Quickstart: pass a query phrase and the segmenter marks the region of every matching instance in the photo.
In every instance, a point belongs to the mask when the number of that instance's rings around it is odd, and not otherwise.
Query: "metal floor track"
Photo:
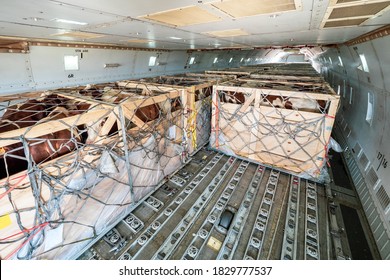
[[[204,149],[193,155],[193,159],[140,204],[81,255],[78,259],[120,259],[124,260],[137,259],[211,260],[216,259],[330,259],[332,254],[329,236],[328,211],[324,186],[257,164]],[[233,214],[226,225],[226,211]]]

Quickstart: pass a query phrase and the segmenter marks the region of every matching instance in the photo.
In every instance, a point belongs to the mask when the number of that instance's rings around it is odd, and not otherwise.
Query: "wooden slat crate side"
[[[217,82],[221,82],[229,80],[233,80],[237,78],[237,76],[235,75],[226,74],[226,75],[211,74],[205,73],[186,73],[185,75],[189,77],[198,77],[196,78],[207,80],[207,81],[212,80]]]
[[[212,86],[216,84],[215,80],[210,81],[206,80],[200,84],[190,85],[186,86],[180,85],[163,84],[157,83],[142,82],[145,88],[158,88],[162,87],[166,89],[166,87],[171,87],[172,89],[179,90],[183,91],[182,99],[182,103],[184,107],[185,112],[183,118],[184,126],[186,133],[187,131],[189,153],[192,154],[197,148],[199,144],[204,144],[197,141],[200,139],[204,139],[206,135],[200,135],[197,133],[207,133],[208,136],[208,131],[202,130],[197,130],[197,124],[199,121],[198,117],[198,113],[202,108],[198,106],[204,104],[202,100],[198,101],[194,101],[196,100],[197,91],[204,91],[207,89],[211,90]],[[127,86],[131,85],[134,86],[138,81],[127,81]],[[123,85],[123,83],[121,82],[118,84]],[[178,135],[182,135],[182,131]],[[175,78],[177,76],[172,76]]]
[[[187,104],[187,95],[183,90],[171,89],[171,92],[166,93],[156,96],[144,96],[140,99],[126,99],[117,104],[105,105],[93,100],[87,98],[65,94],[63,96],[70,99],[85,102],[89,102],[96,106],[78,115],[67,117],[61,119],[51,120],[31,126],[0,133],[0,145],[4,147],[11,144],[17,143],[21,141],[20,136],[23,135],[25,139],[34,138],[38,138],[44,135],[80,125],[84,125],[92,121],[96,121],[100,119],[105,121],[103,126],[100,128],[98,141],[107,140],[106,138],[111,125],[118,120],[118,111],[120,107],[127,112],[126,117],[129,121],[135,122],[140,127],[147,128],[150,124],[141,122],[135,115],[135,110],[149,105],[162,103],[175,98],[179,97],[183,99],[183,104]],[[181,115],[185,115],[184,112],[174,112],[169,114],[169,118],[173,118],[175,120],[175,124],[183,130],[185,127],[184,120]],[[31,96],[31,94],[22,97],[22,98]]]
[[[322,94],[258,89],[223,86],[214,86],[213,93],[212,116],[212,130],[216,139],[214,147],[218,149],[225,144],[236,154],[245,157],[297,173],[308,171],[318,175],[323,165],[330,136],[339,102],[339,96],[332,94]],[[326,114],[319,112],[308,112],[267,106],[259,103],[262,95],[290,96],[329,101],[329,105]],[[221,103],[218,96],[220,91],[236,93],[240,92],[245,94],[247,101],[243,104]],[[219,143],[219,134],[223,135],[226,143]],[[282,130],[288,128],[287,133]]]
[[[260,79],[274,81],[274,80],[281,81],[291,81],[310,82],[314,82],[325,83],[325,81],[320,75],[319,77],[315,76],[295,76],[290,74],[292,73],[280,75],[273,74],[255,73],[257,74],[252,74],[248,77],[251,79]]]
[[[218,91],[223,91],[238,92],[243,93],[249,95],[253,93],[259,93],[265,95],[281,96],[288,97],[294,97],[306,99],[319,100],[330,101],[330,102],[334,101],[339,100],[339,96],[335,94],[326,94],[307,92],[298,92],[290,90],[278,90],[259,88],[239,87],[222,84],[222,85],[215,86]]]
[[[190,89],[194,86],[196,90],[212,86],[220,82],[221,82],[233,79],[231,77],[227,77],[219,76],[221,77],[215,76],[217,78],[211,78],[195,76],[194,77],[188,76],[161,76],[159,80],[156,80],[152,78],[146,79],[142,79],[142,81],[138,81],[136,80],[132,82],[138,83],[142,83],[157,86],[155,87],[163,86],[182,89]],[[178,84],[180,81],[181,85],[168,83],[168,81],[164,82],[164,79],[168,80],[169,78],[173,81],[177,80]],[[187,85],[182,84],[187,82]]]
[[[252,143],[261,143],[261,150],[272,150],[273,154],[278,154],[282,156],[288,156],[295,159],[304,161],[311,160],[311,155],[319,152],[318,147],[323,140],[318,138],[313,139],[313,134],[321,135],[322,131],[321,128],[324,117],[322,115],[316,118],[311,117],[310,121],[318,120],[315,126],[311,128],[310,133],[303,131],[294,134],[294,139],[290,139],[290,134],[282,132],[277,129],[282,129],[285,125],[281,124],[281,120],[288,121],[288,129],[294,131],[298,131],[302,125],[306,120],[302,115],[298,118],[293,114],[294,117],[289,119],[281,117],[283,114],[281,109],[274,109],[269,107],[261,106],[257,108],[250,107],[238,118],[227,119],[221,116],[219,125],[222,132],[230,139],[237,138],[232,143],[237,142],[237,145],[241,145],[248,150],[248,154],[259,152],[258,145],[256,149],[250,147]],[[231,108],[238,105],[230,104],[222,104],[220,111],[223,111],[225,116],[230,112],[233,117],[238,108]],[[255,126],[250,124],[257,124]]]
[[[251,71],[252,73],[257,74],[282,75],[289,75],[293,72],[295,76],[310,77],[320,77],[320,74],[308,63],[271,63],[269,64],[262,64],[246,66],[239,67],[243,70]]]
[[[119,152],[125,148],[122,139],[123,133],[109,137],[108,133],[113,123],[123,121],[118,118],[120,110],[127,111],[124,115],[126,119],[139,125],[125,132],[129,135],[138,135],[141,130],[152,129],[164,138],[170,125],[175,124],[178,128],[177,136],[171,143],[180,143],[183,137],[182,133],[185,127],[184,120],[184,109],[172,112],[165,119],[155,120],[144,123],[140,120],[135,120],[135,110],[153,104],[162,103],[178,97],[182,98],[183,104],[187,103],[187,95],[181,90],[175,89],[157,96],[145,96],[141,99],[126,99],[118,104],[107,106],[98,105],[96,111],[85,112],[74,118],[64,118],[60,120],[55,120],[27,128],[22,133],[33,132],[36,137],[47,134],[49,127],[53,132],[68,128],[77,124],[84,124],[91,120],[99,121],[99,118],[105,121],[99,132],[99,137],[92,143],[92,147],[88,146],[47,162],[38,165],[42,173],[59,179],[49,184],[45,181],[37,179],[40,189],[39,197],[42,203],[48,202],[53,188],[59,193],[66,188],[70,181],[86,174],[87,170],[78,169],[71,173],[70,167],[79,165],[75,161],[82,161],[84,165],[98,168],[101,157],[101,153],[96,152],[93,146],[100,145],[119,148]],[[30,178],[26,172],[22,172],[1,180],[0,184],[3,185],[14,182],[19,183],[12,191],[12,199],[19,209],[31,208],[31,210],[24,211],[21,216],[24,227],[29,228],[35,226],[34,222],[36,199],[31,193]],[[64,196],[61,201],[67,221],[90,224],[99,222],[91,219],[93,213],[87,214],[83,212],[83,216],[72,221],[71,213],[75,214],[80,212],[75,210],[75,204],[70,201],[70,196]],[[1,236],[10,236],[21,231],[16,222],[16,215],[12,206],[5,196],[0,202],[1,214],[11,214],[12,225],[1,232]],[[117,188],[118,181],[107,179],[103,183],[99,183],[100,187],[106,188],[106,191],[100,190],[100,194],[112,194],[112,188]],[[76,242],[78,237],[84,238],[83,228],[79,226],[77,230],[66,223],[63,230],[71,233]],[[5,257],[21,245],[24,240],[1,247],[1,258]],[[104,207],[95,200],[91,201],[96,205],[92,207],[94,213],[104,213],[97,209],[102,208],[106,216],[113,212],[112,207]],[[131,153],[133,148],[137,148],[142,143],[146,143],[151,134],[147,134],[136,142],[128,141],[128,148]],[[125,201],[110,201],[118,204],[123,202],[125,208],[134,201],[128,185],[123,188],[129,199]],[[140,199],[146,188],[139,188],[135,195]],[[86,103],[87,99],[76,97],[74,99]],[[111,197],[105,196],[96,197],[105,201]],[[167,169],[177,168],[177,162]],[[127,174],[124,169],[120,176]],[[167,161],[173,155],[167,155]],[[61,127],[55,127],[58,122]],[[63,96],[71,97],[67,93]],[[73,240],[65,240],[69,243]],[[18,180],[19,176],[23,180]]]
[[[206,74],[219,75],[233,75],[237,77],[245,76],[249,76],[251,73],[252,75],[252,71],[240,71],[239,69],[237,70],[230,70],[226,69],[228,70],[213,70],[205,71]]]
[[[330,94],[335,94],[332,88],[326,83],[318,81],[319,82],[307,81],[294,81],[272,80],[258,79],[250,78],[252,79],[244,78],[240,78],[235,81],[243,82],[243,86],[248,86],[252,88],[268,88],[278,90],[285,90],[302,91],[315,93]],[[229,85],[229,82],[226,82],[221,85]]]

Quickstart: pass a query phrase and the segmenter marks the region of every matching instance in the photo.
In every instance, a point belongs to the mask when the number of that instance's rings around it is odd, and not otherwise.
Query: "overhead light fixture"
[[[86,25],[89,23],[74,21],[73,20],[59,19],[56,18],[51,21],[53,21],[61,23],[73,24],[78,25]]]
[[[268,17],[272,18],[275,18],[279,16],[278,14],[273,14]]]
[[[44,19],[39,17],[31,17],[27,18],[23,18],[23,20],[27,20],[40,21],[44,21]]]
[[[122,64],[116,63],[106,63],[105,65],[104,63],[104,68],[111,68],[118,67]]]
[[[176,40],[180,40],[183,39],[178,37],[172,36],[168,38],[170,38],[171,39]]]

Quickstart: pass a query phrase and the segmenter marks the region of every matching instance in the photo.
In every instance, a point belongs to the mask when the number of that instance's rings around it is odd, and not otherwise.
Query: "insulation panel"
[[[348,26],[355,26],[360,24],[367,20],[367,18],[361,18],[357,19],[344,20],[334,21],[329,21],[325,23],[324,28],[330,28]]]
[[[80,39],[91,39],[104,37],[105,35],[93,33],[84,32],[80,32],[74,31],[76,32],[71,32],[55,34],[51,35],[53,36],[61,36],[73,38]]]
[[[265,14],[281,12],[292,11],[296,10],[295,0],[232,0],[230,1],[225,1],[212,4],[213,6],[230,15],[236,18],[258,15]]]
[[[228,30],[224,30],[205,32],[205,33],[213,36],[222,37],[230,37],[241,36],[250,35],[249,33],[244,30],[240,29],[232,29]]]
[[[163,23],[164,24],[179,26],[185,26],[213,22],[222,20],[221,18],[215,15],[211,14],[211,13],[196,6],[187,7],[178,9],[151,14],[141,17],[142,18]]]
[[[337,3],[338,4],[342,4],[352,2],[356,2],[361,0],[338,0]]]
[[[338,8],[334,8],[332,12],[329,17],[329,19],[347,18],[351,17],[364,16],[374,15],[376,14],[390,5],[390,1],[386,1],[388,2],[375,3],[360,5],[346,7]]]
[[[128,39],[130,40],[126,40],[126,42],[133,43],[148,43],[155,42],[154,40],[142,39]]]

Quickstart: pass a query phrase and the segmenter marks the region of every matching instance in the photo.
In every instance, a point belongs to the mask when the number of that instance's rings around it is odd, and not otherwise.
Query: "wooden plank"
[[[274,75],[269,74],[265,74],[255,73],[257,74],[252,74],[251,73],[250,78],[255,79],[274,80],[283,80],[287,81],[292,80],[297,80],[305,82],[325,82],[323,78],[320,76],[296,76],[284,74],[278,75],[274,74]]]
[[[207,74],[213,74],[228,75],[232,75],[241,76],[250,75],[251,73],[252,72],[236,71],[206,71]]]
[[[26,138],[37,138],[40,136],[52,133],[66,129],[76,126],[88,123],[109,115],[111,111],[104,109],[96,109],[82,114],[64,118],[59,120],[51,120],[47,122],[38,124],[28,127],[14,130],[6,132],[0,133],[0,146],[7,146],[16,143],[20,142],[19,137],[23,135],[25,139]]]
[[[219,97],[217,93],[216,87],[213,87],[212,100],[212,107],[211,126],[211,131],[215,133],[215,146],[218,150],[219,146],[219,107],[218,109],[219,103]]]
[[[171,90],[174,89],[182,89],[186,90],[195,88],[196,90],[201,89],[208,87],[210,87],[217,83],[215,82],[217,81],[208,81],[191,85],[173,85],[169,84],[165,85],[164,83],[157,83],[152,81],[150,82],[143,82],[144,84],[157,87],[165,86],[169,86]],[[186,81],[185,79],[183,80],[179,80],[182,81]],[[164,78],[166,77],[168,76],[164,76]]]
[[[193,76],[201,78],[210,79],[215,79],[219,81],[224,80],[222,79],[231,80],[235,79],[238,77],[235,75],[221,75],[204,73],[186,73],[187,76]]]
[[[168,99],[172,99],[181,96],[182,93],[183,95],[183,90],[181,89],[179,90],[174,90],[168,93],[150,97],[147,97],[143,99],[129,100],[130,99],[125,100],[120,103],[120,106],[125,107],[130,110],[134,110],[140,108],[153,104],[155,104],[166,101]]]
[[[251,78],[252,79],[243,78],[239,78],[236,80],[250,83],[255,83],[253,84],[260,83],[266,83],[264,84],[270,83],[274,83],[284,85],[292,85],[320,87],[325,88],[327,84],[323,82],[317,81],[302,81],[296,80],[298,81],[292,81],[274,80],[257,79]]]
[[[216,82],[212,81],[204,83],[201,84],[195,85],[194,84],[195,90],[200,90],[205,88],[210,87],[216,84]]]
[[[106,120],[104,124],[100,130],[97,137],[94,142],[95,144],[99,144],[106,139],[112,127],[115,123],[115,122],[119,121],[118,117],[117,117],[119,114],[117,107],[116,109],[115,107],[114,112],[112,112]],[[120,127],[119,125],[118,128]]]
[[[286,120],[286,121],[295,122],[312,121],[320,119],[325,118],[325,115],[321,113],[317,113],[301,111],[297,111],[289,109],[280,108],[276,108],[269,106],[259,106],[261,114],[265,117],[268,118],[280,119],[282,118]],[[223,103],[223,110],[233,113],[240,109],[241,105],[229,103]],[[258,96],[260,95],[255,95]]]
[[[115,111],[116,112],[111,113],[105,122],[102,128],[99,133],[99,137],[103,137],[107,136],[107,135],[116,121],[119,119],[117,117],[118,113],[116,108]]]
[[[130,111],[128,110],[124,107],[123,109],[125,117],[130,120],[138,127],[142,129],[150,129],[150,126],[135,115],[135,111]]]
[[[47,93],[44,91],[39,91],[37,92],[32,92],[28,93],[16,94],[10,95],[0,96],[0,102],[5,102],[14,100],[27,99],[36,98],[40,98],[43,93]]]
[[[222,85],[217,85],[216,90],[228,91],[235,92],[240,92],[248,94],[254,93],[258,94],[279,96],[294,97],[319,100],[324,100],[326,101],[331,100],[335,100],[341,98],[337,95],[333,94],[321,94],[309,92],[300,92],[280,90],[264,89],[251,88],[241,87],[228,86]]]
[[[184,81],[199,81],[198,79],[190,77],[178,75],[179,76],[171,76],[167,75],[169,76],[162,76],[162,78],[177,80]],[[151,79],[153,79],[152,77]]]
[[[159,91],[163,93],[167,92],[171,92],[175,90],[175,89],[169,86],[163,86],[151,85],[147,83],[141,83],[138,81],[133,81],[129,80],[131,81],[123,81],[117,82],[118,86],[120,86],[128,88],[140,89],[144,89],[150,92],[153,91]]]
[[[112,106],[108,106],[105,104],[92,99],[92,97],[87,97],[71,95],[53,91],[52,94],[56,94],[59,96],[69,99],[85,103],[90,104],[96,106],[100,105],[104,107],[111,108],[112,108]]]
[[[196,121],[198,116],[198,112],[196,111],[195,100],[195,88],[193,87],[187,91],[186,102],[184,117],[184,127],[187,132],[188,140],[189,154],[193,153],[196,149],[197,145],[196,138],[197,140]]]
[[[245,102],[241,107],[238,112],[241,114],[247,110],[247,109],[255,99],[256,96],[261,96],[257,94],[251,94],[251,95]]]

